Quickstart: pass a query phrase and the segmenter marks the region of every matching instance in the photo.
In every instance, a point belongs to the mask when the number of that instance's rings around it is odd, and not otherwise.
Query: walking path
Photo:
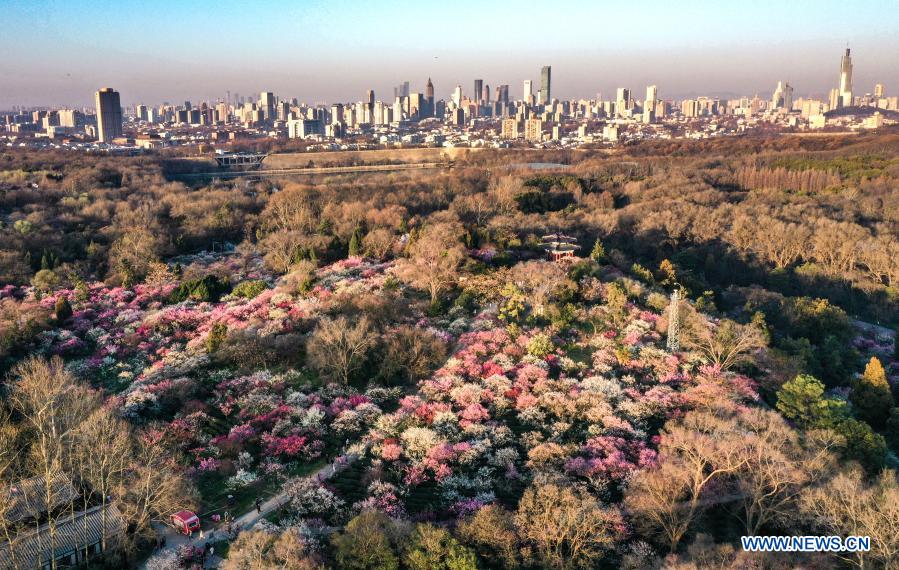
[[[223,527],[205,532],[202,537],[196,532],[192,538],[177,532],[172,526],[159,523],[153,523],[159,537],[165,537],[166,545],[162,550],[154,550],[153,555],[138,567],[143,570],[148,569],[148,562],[163,556],[169,552],[175,551],[184,545],[191,545],[197,548],[203,548],[207,542],[212,544],[228,538]],[[286,504],[289,500],[286,492],[282,491],[260,504],[259,510],[255,507],[234,519],[233,524],[234,528],[242,530],[252,528],[257,522]],[[307,476],[316,478],[321,481],[327,480],[334,475],[337,469],[338,462],[342,461],[344,465],[352,464],[359,456],[351,453],[333,461]],[[205,568],[217,568],[222,559],[214,556],[206,560]]]

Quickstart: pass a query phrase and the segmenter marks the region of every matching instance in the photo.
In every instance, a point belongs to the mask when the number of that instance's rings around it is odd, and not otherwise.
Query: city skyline
[[[2,1],[8,32],[0,42],[7,56],[0,65],[6,83],[0,93],[0,109],[15,105],[88,106],[98,85],[116,85],[124,105],[170,101],[224,99],[226,91],[246,93],[269,91],[311,103],[359,100],[371,88],[381,100],[390,100],[394,84],[411,80],[414,92],[423,91],[426,78],[433,78],[437,98],[448,99],[457,83],[467,92],[476,77],[488,85],[520,85],[529,78],[538,89],[542,64],[554,67],[552,95],[560,99],[606,97],[622,85],[637,92],[654,83],[666,97],[770,94],[781,79],[795,88],[795,96],[825,96],[834,83],[833,52],[849,44],[858,59],[854,73],[854,92],[873,92],[874,83],[899,84],[899,62],[892,56],[899,43],[889,32],[899,18],[886,2],[873,0],[856,4],[852,10],[829,10],[840,3],[822,2],[813,10],[784,7],[776,16],[753,14],[731,22],[700,1],[673,11],[658,2],[645,2],[637,12],[653,11],[654,18],[622,18],[618,8],[575,4],[563,12],[578,16],[566,31],[540,29],[537,42],[523,42],[514,30],[526,29],[536,16],[508,12],[489,3],[468,19],[451,12],[437,18],[429,9],[389,1],[372,10],[354,1],[286,5],[272,1],[259,8],[260,18],[242,18],[240,7],[230,2],[217,3],[215,11],[163,2],[150,7],[121,6],[104,1],[68,3]],[[109,8],[108,29],[93,35],[84,32],[88,19]],[[395,9],[402,31],[390,34],[379,32],[390,7]],[[726,37],[738,26],[744,31],[740,43]],[[246,44],[245,36],[271,40],[263,45]],[[348,16],[365,13],[368,28]],[[156,33],[129,34],[138,25]],[[333,19],[341,25],[320,26],[321,19]],[[597,30],[577,27],[595,20]]]

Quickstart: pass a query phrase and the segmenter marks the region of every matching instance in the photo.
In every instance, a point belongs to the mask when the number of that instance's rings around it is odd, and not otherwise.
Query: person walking
[[[255,503],[256,509],[258,514],[261,514],[261,499],[257,497],[255,501]]]

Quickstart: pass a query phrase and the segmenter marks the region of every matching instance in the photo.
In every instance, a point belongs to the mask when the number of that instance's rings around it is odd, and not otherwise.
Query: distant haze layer
[[[0,40],[0,109],[15,105],[91,105],[94,90],[107,85],[121,92],[123,105],[223,99],[227,93],[256,97],[263,90],[310,103],[359,100],[372,88],[378,99],[393,101],[393,87],[408,80],[413,91],[423,92],[428,76],[434,80],[437,98],[447,98],[457,83],[470,95],[475,77],[492,87],[508,83],[511,98],[521,98],[522,80],[532,79],[537,90],[541,65],[552,65],[552,96],[559,98],[612,98],[616,87],[629,87],[639,99],[647,83],[659,85],[659,97],[770,93],[779,79],[794,85],[796,96],[823,96],[837,83],[840,57],[847,44],[852,48],[855,94],[872,92],[875,83],[884,83],[888,95],[899,92],[899,12],[892,1],[790,3],[758,1],[740,11],[719,2],[682,1],[527,3],[480,2],[472,4],[350,0],[243,3],[229,0],[187,3],[164,0],[150,3],[99,1],[0,0],[5,25]]]

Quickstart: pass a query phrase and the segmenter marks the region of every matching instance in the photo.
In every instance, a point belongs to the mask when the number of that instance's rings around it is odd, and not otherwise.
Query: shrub
[[[267,289],[267,284],[262,280],[248,280],[240,283],[233,289],[232,294],[236,296],[248,299],[254,298]]]
[[[214,353],[220,348],[227,338],[227,326],[223,323],[215,323],[212,327],[206,339],[205,344],[207,353]]]
[[[58,275],[53,271],[49,269],[40,269],[34,276],[31,281],[33,286],[39,291],[44,293],[52,291],[59,285],[60,279]]]
[[[189,299],[200,302],[216,302],[225,294],[229,291],[230,287],[227,279],[221,278],[212,275],[208,275],[201,278],[186,281],[181,283],[177,289],[172,293],[169,300],[173,303],[177,303]]]
[[[58,322],[63,322],[69,319],[73,313],[72,307],[66,297],[61,296],[56,301],[54,308],[54,313]]]
[[[554,350],[554,346],[551,339],[545,334],[541,333],[536,335],[528,341],[527,348],[528,354],[529,354],[538,358],[544,358]]]

